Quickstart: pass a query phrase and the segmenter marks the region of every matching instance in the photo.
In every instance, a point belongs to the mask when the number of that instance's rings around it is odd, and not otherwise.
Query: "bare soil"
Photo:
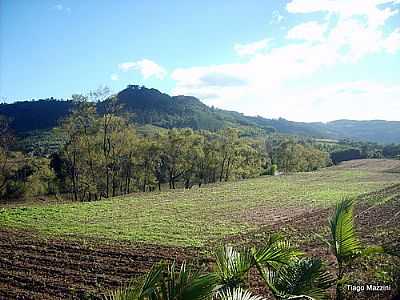
[[[345,161],[336,166],[331,167],[331,169],[344,170],[352,169],[365,170],[380,172],[386,172],[390,173],[394,172],[396,173],[400,172],[400,160],[388,159],[362,159],[358,160]]]
[[[112,245],[93,243],[87,245],[77,242],[58,240],[45,240],[32,233],[10,230],[0,230],[0,299],[101,299],[101,296],[109,290],[128,283],[131,278],[141,275],[148,271],[153,264],[162,260],[190,260],[199,256],[195,249],[181,249],[148,245],[137,245],[119,244],[113,241]]]

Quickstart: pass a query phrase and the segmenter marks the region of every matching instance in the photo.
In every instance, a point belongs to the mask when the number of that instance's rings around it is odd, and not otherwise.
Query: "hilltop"
[[[339,120],[326,123],[318,122],[308,123],[290,121],[282,118],[276,119],[269,119],[258,116],[247,116],[238,112],[225,110],[207,106],[197,98],[190,96],[171,96],[152,88],[141,87],[136,85],[129,85],[127,88],[117,93],[116,96],[124,111],[132,113],[132,121],[140,125],[148,124],[164,128],[182,127],[189,127],[195,129],[216,130],[227,127],[239,127],[247,131],[251,134],[262,134],[275,132],[283,134],[306,136],[315,138],[346,139],[374,142],[385,144],[394,143],[400,143],[400,122],[379,120],[367,121]],[[9,104],[0,104],[0,115],[4,115],[11,119],[11,125],[18,135],[33,131],[42,130],[48,130],[58,125],[60,119],[65,118],[74,107],[74,103],[70,100],[59,100],[51,98],[45,99],[17,102]],[[96,104],[100,113],[108,100]]]

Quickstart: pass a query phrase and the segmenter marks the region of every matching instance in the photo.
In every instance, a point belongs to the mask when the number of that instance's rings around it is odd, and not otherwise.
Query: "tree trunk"
[[[231,158],[229,158],[228,161],[226,171],[225,181],[228,181],[230,173],[230,169],[232,161],[231,162]]]
[[[72,180],[73,188],[74,200],[77,201],[78,201],[77,189],[76,174],[76,154],[74,150],[73,157],[72,174]]]
[[[224,169],[225,165],[226,157],[224,157],[222,162],[220,176],[219,181],[222,182],[223,175],[224,173]]]

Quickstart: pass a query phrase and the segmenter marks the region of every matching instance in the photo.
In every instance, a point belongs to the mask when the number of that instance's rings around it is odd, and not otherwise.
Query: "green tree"
[[[95,188],[92,183],[94,177],[98,176],[94,168],[95,160],[95,154],[92,136],[97,129],[96,118],[96,110],[93,103],[89,103],[87,97],[80,95],[73,95],[73,100],[75,104],[75,108],[67,119],[65,119],[62,125],[62,129],[66,137],[65,145],[63,151],[63,156],[68,162],[68,170],[69,178],[71,183],[73,196],[75,200],[84,200],[86,195],[90,198]]]
[[[12,178],[13,170],[13,165],[11,161],[11,153],[10,148],[14,143],[15,140],[13,136],[9,127],[9,122],[7,118],[0,115],[0,196],[4,195],[7,185]]]

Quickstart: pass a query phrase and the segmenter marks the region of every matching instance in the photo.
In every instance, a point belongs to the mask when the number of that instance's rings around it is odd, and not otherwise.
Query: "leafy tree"
[[[164,136],[162,143],[163,145],[163,151],[161,155],[161,159],[162,159],[167,171],[167,175],[170,188],[175,189],[176,185],[176,181],[187,172],[191,170],[193,166],[194,161],[189,161],[190,157],[188,156],[192,149],[193,144],[196,137],[191,129],[173,129],[168,132],[167,136]],[[196,145],[195,151],[199,151]]]
[[[139,175],[138,174],[142,192],[144,192],[148,189],[153,190],[157,184],[160,191],[163,178],[162,169],[161,155],[162,147],[157,141],[149,139],[143,138],[138,143],[136,157],[138,160],[136,166],[136,171]]]
[[[239,131],[233,128],[228,128],[223,130],[219,133],[221,137],[219,146],[219,150],[222,158],[219,181],[225,180],[226,181],[228,180],[232,169],[235,162],[235,159],[238,153],[240,145],[239,140]]]
[[[11,146],[14,142],[14,138],[10,130],[9,126],[9,122],[7,118],[0,115],[0,196],[3,195],[8,184],[12,177],[12,171],[13,167],[9,157],[11,156],[10,149]]]
[[[95,171],[94,166],[95,162],[93,142],[91,136],[96,130],[96,115],[95,106],[91,103],[89,103],[87,97],[80,95],[73,95],[73,99],[76,108],[72,112],[70,116],[63,122],[62,127],[66,137],[65,146],[63,150],[63,156],[68,162],[68,176],[71,182],[73,196],[75,200],[84,200],[87,193],[89,197],[89,199],[94,191],[93,178],[98,175]]]
[[[339,162],[351,160],[364,158],[361,153],[361,149],[351,148],[346,150],[338,151],[334,152],[330,154],[333,163],[336,164],[341,163]]]
[[[57,188],[55,180],[55,175],[53,171],[50,167],[50,161],[45,158],[37,158],[31,160],[30,165],[32,169],[32,173],[26,180],[26,195],[31,196],[37,196],[49,194],[53,194],[57,192]]]
[[[281,143],[277,151],[277,162],[278,166],[282,171],[287,172],[297,172],[314,171],[329,164],[328,154],[317,149],[311,147],[296,143],[292,140],[288,140]]]

